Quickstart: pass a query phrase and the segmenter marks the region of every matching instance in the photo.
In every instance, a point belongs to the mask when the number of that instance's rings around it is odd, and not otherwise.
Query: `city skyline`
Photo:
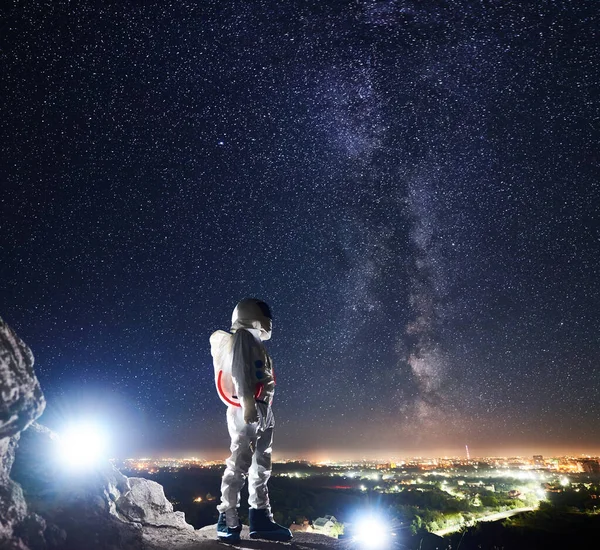
[[[522,449],[507,453],[487,453],[474,455],[469,458],[456,454],[447,453],[411,454],[402,454],[392,451],[388,453],[376,452],[361,455],[357,454],[352,455],[341,452],[318,452],[310,454],[290,453],[274,453],[273,458],[274,462],[308,462],[312,464],[373,462],[383,463],[408,462],[419,460],[426,461],[450,460],[468,463],[474,463],[480,460],[509,459],[517,459],[534,460],[535,457],[540,456],[545,460],[570,459],[600,459],[600,448],[594,452],[576,451],[563,449],[556,453],[546,448],[547,453],[537,448],[526,450]],[[177,460],[181,461],[194,460],[201,462],[214,462],[220,464],[228,452],[224,450],[220,453],[213,451],[204,454],[200,451],[186,453],[180,452],[144,454],[134,457],[117,456],[113,459],[120,460]]]

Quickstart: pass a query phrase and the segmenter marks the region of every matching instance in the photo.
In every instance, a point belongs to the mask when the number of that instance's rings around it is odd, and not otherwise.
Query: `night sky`
[[[0,314],[32,348],[48,406],[40,421],[55,429],[74,418],[99,417],[111,432],[114,456],[195,454],[202,457],[225,456],[228,443],[224,408],[215,391],[209,337],[214,330],[228,328],[235,302],[249,296],[264,299],[274,311],[274,337],[268,344],[277,375],[275,455],[320,458],[342,456],[464,454],[467,443],[473,456],[517,453],[600,453],[600,9],[596,0],[519,2],[495,1],[424,1],[278,2],[226,1],[180,2],[11,1],[0,7]]]

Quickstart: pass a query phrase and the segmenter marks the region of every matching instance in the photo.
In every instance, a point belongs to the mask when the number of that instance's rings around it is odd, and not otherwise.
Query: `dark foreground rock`
[[[294,534],[294,538],[289,542],[271,542],[267,541],[250,539],[249,534],[249,528],[244,526],[241,534],[242,540],[234,544],[225,544],[215,540],[216,525],[208,526],[196,531],[198,542],[195,546],[182,547],[178,550],[192,550],[196,549],[207,550],[222,550],[228,547],[236,548],[268,550],[340,550],[348,548],[348,543],[343,541],[315,533],[299,532]]]

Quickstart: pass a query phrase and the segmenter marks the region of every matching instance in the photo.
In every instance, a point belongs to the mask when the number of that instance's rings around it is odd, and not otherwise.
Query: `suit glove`
[[[244,421],[246,424],[250,424],[258,422],[258,415],[255,403],[252,403],[252,405],[244,408]]]

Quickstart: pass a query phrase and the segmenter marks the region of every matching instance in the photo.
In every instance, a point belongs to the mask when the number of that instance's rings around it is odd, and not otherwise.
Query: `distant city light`
[[[392,494],[403,492],[418,494],[441,490],[469,510],[470,517],[444,515],[443,523],[424,522],[424,526],[436,535],[444,536],[480,521],[490,521],[497,513],[507,517],[535,509],[552,494],[590,490],[594,484],[582,473],[596,471],[600,466],[600,457],[564,456],[542,459],[537,455],[530,457],[478,457],[480,469],[476,470],[461,457],[434,459],[417,457],[402,461],[403,467],[391,467],[399,463],[396,456],[393,463],[389,460],[345,460],[325,466],[305,459],[280,460],[276,463],[288,465],[274,470],[273,476],[297,479],[317,478],[321,487],[334,490],[363,491],[363,502],[370,502],[379,495]],[[404,541],[401,532],[407,532],[408,524],[404,525],[385,518],[385,513],[369,507],[370,513],[358,512],[359,517],[337,518],[337,523],[345,527],[344,535],[348,550],[389,550]],[[196,468],[222,472],[222,460],[209,460],[198,457],[181,458],[172,456],[157,458],[132,458],[122,461],[115,461],[117,467],[123,467],[127,474],[187,471]],[[198,508],[218,498],[207,492],[201,496],[188,496],[188,502],[198,503]],[[487,498],[493,493],[494,499]]]

